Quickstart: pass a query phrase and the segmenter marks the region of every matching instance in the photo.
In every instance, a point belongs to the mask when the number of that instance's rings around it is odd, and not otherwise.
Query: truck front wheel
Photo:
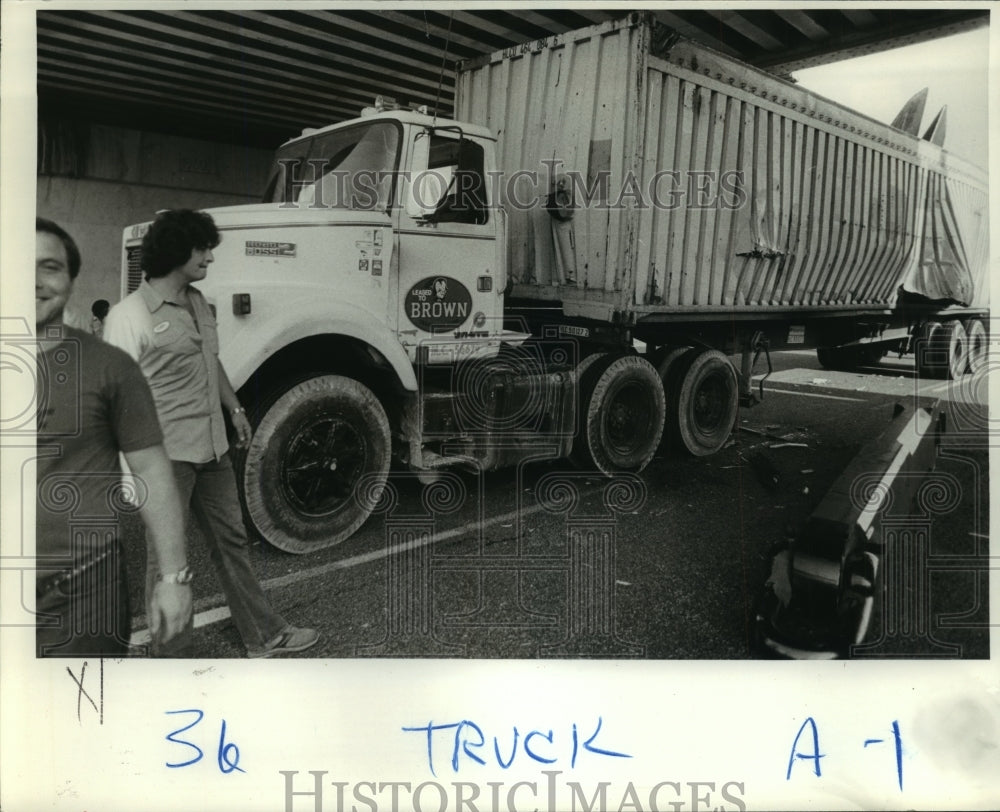
[[[369,516],[385,482],[390,461],[391,443],[389,423],[383,408],[371,391],[354,379],[334,375],[327,375],[304,380],[286,391],[261,413],[240,472],[240,489],[247,517],[259,534],[280,550],[302,554],[337,544],[352,535]]]

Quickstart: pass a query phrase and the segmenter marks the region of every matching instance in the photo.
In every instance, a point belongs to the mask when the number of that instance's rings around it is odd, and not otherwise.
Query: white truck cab
[[[382,111],[371,107],[361,118],[310,132],[281,146],[266,199],[284,210],[324,211],[329,225],[343,222],[346,211],[369,214],[361,234],[353,230],[335,236],[328,230],[307,229],[297,233],[298,245],[311,254],[303,264],[306,273],[318,272],[311,244],[320,242],[341,271],[337,277],[318,279],[326,291],[352,302],[361,290],[375,289],[385,294],[385,312],[376,315],[395,335],[411,363],[443,363],[469,356],[494,356],[502,340],[517,340],[503,331],[503,297],[505,278],[503,215],[489,179],[496,178],[495,141],[485,128],[408,111]]]
[[[369,108],[360,118],[302,134],[278,148],[274,171],[262,204],[209,209],[222,237],[207,278],[197,285],[215,309],[223,364],[255,424],[254,439],[237,468],[245,511],[252,525],[270,542],[291,552],[305,552],[346,539],[367,518],[385,481],[392,453],[422,473],[458,461],[491,468],[508,463],[518,448],[499,449],[493,432],[513,412],[517,448],[530,447],[537,424],[547,421],[560,438],[556,452],[569,453],[563,413],[571,404],[569,375],[557,375],[554,391],[539,362],[529,374],[506,356],[530,336],[504,328],[505,254],[504,215],[496,200],[495,141],[485,128],[415,112]],[[124,231],[123,295],[140,283],[142,223]]]

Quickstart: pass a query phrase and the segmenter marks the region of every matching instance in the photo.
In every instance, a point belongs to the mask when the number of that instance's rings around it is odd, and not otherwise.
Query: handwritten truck
[[[299,554],[343,541],[368,518],[393,458],[422,474],[460,464],[488,470],[530,459],[567,458],[606,473],[643,470],[663,441],[691,455],[709,455],[724,445],[742,406],[759,399],[751,381],[755,363],[773,349],[815,347],[824,366],[872,364],[889,351],[916,351],[923,373],[958,376],[985,362],[987,190],[984,172],[941,149],[941,119],[922,137],[865,117],[799,87],[684,40],[644,14],[511,48],[461,65],[454,120],[381,102],[353,120],[307,132],[280,146],[264,203],[209,210],[223,235],[208,277],[200,286],[214,307],[223,363],[253,421],[255,434],[238,474],[247,520],[268,542]],[[142,276],[142,223],[123,232],[123,294],[137,288]]]

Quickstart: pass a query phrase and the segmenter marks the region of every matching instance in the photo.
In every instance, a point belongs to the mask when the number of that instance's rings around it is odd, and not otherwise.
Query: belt
[[[62,584],[79,577],[95,567],[103,563],[113,556],[117,549],[117,544],[111,544],[104,551],[73,568],[68,568],[47,576],[36,581],[36,599],[44,595]]]

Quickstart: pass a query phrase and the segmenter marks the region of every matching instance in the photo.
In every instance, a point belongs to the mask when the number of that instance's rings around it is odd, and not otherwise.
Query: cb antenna
[[[447,61],[448,51],[450,44],[450,40],[454,10],[453,8],[449,14],[448,28],[447,31],[441,65],[439,73],[439,78],[434,105],[434,114],[432,124],[436,124],[436,120],[438,113],[438,108],[445,67]]]

